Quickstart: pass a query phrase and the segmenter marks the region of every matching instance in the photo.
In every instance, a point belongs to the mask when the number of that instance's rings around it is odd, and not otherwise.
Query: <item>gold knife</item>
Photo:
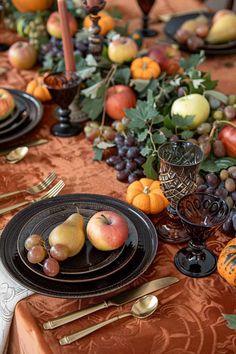
[[[146,283],[142,285],[119,294],[102,303],[92,306],[88,308],[73,312],[66,315],[61,316],[44,323],[43,326],[44,329],[53,329],[70,322],[102,309],[107,308],[111,306],[120,306],[145,295],[149,294],[166,287],[179,281],[178,277],[165,277],[163,278],[157,279]]]
[[[0,157],[1,155],[5,155],[7,154],[14,149],[18,147],[24,146],[31,147],[40,145],[48,143],[48,140],[46,139],[36,139],[38,140],[31,141],[24,143],[16,145],[12,145],[11,147],[5,149],[1,149],[0,147]]]

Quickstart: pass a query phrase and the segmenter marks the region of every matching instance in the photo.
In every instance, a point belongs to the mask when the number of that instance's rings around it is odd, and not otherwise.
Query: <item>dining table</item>
[[[193,278],[184,275],[177,270],[174,264],[174,256],[183,244],[165,243],[158,239],[157,252],[149,267],[131,282],[119,288],[119,292],[124,291],[158,278],[172,276],[179,278],[179,282],[154,293],[158,298],[159,304],[154,314],[146,319],[129,317],[113,323],[86,337],[65,346],[59,345],[59,339],[64,336],[130,310],[132,303],[117,307],[105,308],[95,313],[57,328],[45,330],[42,324],[52,318],[97,304],[117,293],[115,292],[85,297],[61,297],[33,292],[8,274],[1,264],[0,270],[5,277],[0,278],[0,318],[8,321],[7,333],[1,339],[6,341],[2,353],[13,354],[65,354],[70,353],[107,354],[236,354],[236,339],[235,330],[228,328],[224,314],[236,314],[236,288],[230,285],[215,271],[212,275],[202,278]],[[44,103],[42,119],[34,129],[13,142],[19,144],[38,139],[47,139],[49,143],[38,146],[30,147],[27,156],[17,164],[7,164],[4,155],[0,155],[0,194],[21,189],[36,184],[52,171],[66,184],[59,195],[98,195],[102,203],[107,196],[125,202],[128,184],[118,181],[114,170],[103,161],[95,161],[91,142],[86,139],[84,133],[71,137],[56,137],[51,134],[50,129],[56,121],[54,103]],[[150,26],[159,31],[155,38],[144,38],[143,48],[148,48],[159,40],[170,42],[163,30],[165,24],[159,19],[160,15],[174,15],[178,13],[206,8],[202,1],[194,0],[157,0],[150,13]],[[210,55],[200,66],[201,70],[210,72],[214,80],[218,80],[217,90],[227,94],[236,94],[236,54],[228,55]],[[0,52],[0,69],[5,68],[0,75],[0,87],[25,91],[27,83],[37,75],[38,66],[30,70],[20,70],[12,67],[8,59],[7,52]],[[122,15],[122,21],[129,24],[130,32],[141,27],[141,10],[135,0],[107,0],[106,10],[117,7]],[[217,256],[231,238],[219,232],[207,239],[207,245]],[[15,33],[5,29],[0,29],[0,40],[10,44],[20,39]],[[20,209],[0,215],[0,229],[4,229],[11,220],[16,217]],[[1,201],[1,207],[6,207],[22,201],[25,195],[20,194]],[[95,290],[99,283],[99,279],[94,284]],[[9,305],[10,298],[14,300],[13,305]],[[113,276],[115,282],[116,272]]]

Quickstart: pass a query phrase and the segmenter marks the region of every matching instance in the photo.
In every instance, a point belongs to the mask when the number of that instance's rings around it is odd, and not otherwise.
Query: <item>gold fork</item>
[[[33,195],[42,191],[46,189],[56,178],[57,177],[55,172],[51,172],[46,178],[36,185],[30,187],[26,189],[21,190],[7,193],[0,195],[0,199],[1,199],[18,194],[23,193],[33,194]]]
[[[65,183],[61,180],[56,184],[44,195],[38,198],[37,198],[30,200],[25,201],[8,207],[0,209],[0,215],[1,215],[25,205],[29,204],[42,200],[49,198],[54,197],[62,190],[65,185]]]

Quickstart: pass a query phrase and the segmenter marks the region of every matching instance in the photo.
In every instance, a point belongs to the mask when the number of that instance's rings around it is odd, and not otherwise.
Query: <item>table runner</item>
[[[57,340],[63,335],[78,329],[110,317],[118,312],[128,310],[130,305],[125,306],[121,309],[109,309],[53,331],[42,331],[42,323],[51,317],[101,301],[101,299],[79,300],[52,299],[41,295],[33,295],[18,303],[12,325],[8,350],[9,354],[22,353],[26,354],[34,352],[42,354],[78,352],[83,353],[111,353],[111,346],[114,353],[163,353],[167,354],[182,353],[222,353],[226,354],[235,352],[235,339],[234,332],[228,329],[221,313],[232,313],[236,310],[232,300],[235,296],[235,289],[229,286],[219,277],[217,273],[206,279],[191,279],[179,274],[173,264],[173,258],[180,246],[167,245],[160,243],[157,256],[149,270],[132,285],[138,284],[161,276],[176,275],[182,279],[180,283],[160,292],[159,297],[161,305],[154,317],[146,321],[142,321],[131,319],[113,325],[79,342],[64,348],[60,347]],[[5,171],[5,165],[1,165],[1,174],[0,193],[12,190],[35,183],[44,177],[53,169],[65,180],[66,186],[62,193],[81,193],[86,192],[110,195],[124,200],[127,185],[120,183],[116,180],[114,171],[103,163],[93,161],[93,154],[91,144],[84,139],[83,135],[67,139],[60,139],[51,136],[49,132],[50,126],[55,122],[53,106],[45,105],[45,113],[42,121],[33,133],[27,134],[27,138],[47,137],[50,144],[31,149],[27,158],[17,165],[9,166]],[[236,92],[236,86],[232,78],[236,70],[227,64],[235,62],[235,56],[226,57],[210,58],[201,66],[201,70],[211,70],[214,79],[220,80],[218,88],[228,94]],[[0,76],[0,86],[5,86],[13,88],[24,89],[27,83],[35,74],[35,70],[25,71],[19,71],[10,67],[6,54],[1,54],[1,66],[11,69],[4,75]],[[203,6],[196,1],[169,1],[159,0],[151,13],[153,20],[157,14],[176,12]],[[140,24],[140,11],[135,1],[118,1],[112,0],[109,5],[117,5],[124,14],[124,19],[131,18],[131,29],[139,28]],[[208,245],[217,255],[228,239],[221,235],[214,239],[210,239]],[[14,213],[1,217],[0,227],[4,226]],[[148,39],[143,43],[146,47],[150,46],[154,39]],[[22,200],[18,197],[11,200],[12,203]],[[9,39],[9,33],[0,33],[2,39],[2,34]],[[14,33],[9,40],[15,41]],[[108,182],[104,191],[104,180]]]

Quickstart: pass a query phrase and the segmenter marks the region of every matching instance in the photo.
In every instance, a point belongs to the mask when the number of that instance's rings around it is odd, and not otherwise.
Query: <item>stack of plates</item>
[[[15,102],[15,108],[13,112],[6,118],[0,122],[0,144],[6,143],[16,139],[31,131],[40,121],[42,118],[43,112],[43,108],[41,103],[37,99],[30,95],[22,91],[7,89],[13,95]]]
[[[146,215],[127,204],[117,199],[100,195],[77,194],[61,196],[38,202],[18,213],[9,223],[4,230],[1,237],[1,257],[4,265],[11,275],[27,288],[40,293],[48,295],[67,298],[72,297],[92,297],[109,293],[121,288],[127,285],[147,270],[156,255],[157,247],[157,237],[155,229],[152,223]],[[27,259],[27,253],[24,247],[25,240],[29,235],[37,233],[43,236],[46,244],[48,243],[48,237],[53,228],[63,222],[72,214],[78,211],[83,215],[86,224],[93,214],[103,210],[110,210],[120,214],[126,219],[129,227],[129,238],[122,247],[113,251],[100,251],[94,248],[87,239],[79,254],[60,263],[60,273],[55,277],[48,277],[43,271],[42,265],[29,263]]]

